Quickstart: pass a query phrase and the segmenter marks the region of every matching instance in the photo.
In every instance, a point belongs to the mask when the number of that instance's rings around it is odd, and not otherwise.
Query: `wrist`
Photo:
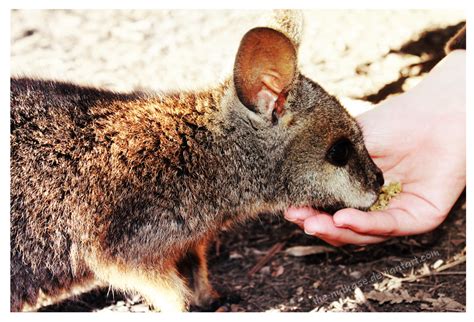
[[[442,59],[418,85],[411,91],[406,94],[417,103],[415,106],[423,110],[425,113],[445,115],[461,114],[461,117],[465,117],[466,97],[466,50],[455,50]]]

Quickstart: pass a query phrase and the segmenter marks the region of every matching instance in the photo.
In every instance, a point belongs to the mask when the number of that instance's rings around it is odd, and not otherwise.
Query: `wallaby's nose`
[[[382,172],[383,171],[377,170],[376,174],[376,178],[377,184],[381,185],[380,186],[381,188],[384,184],[384,177]]]

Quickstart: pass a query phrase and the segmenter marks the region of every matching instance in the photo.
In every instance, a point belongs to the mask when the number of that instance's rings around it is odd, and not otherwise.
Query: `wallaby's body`
[[[235,167],[232,163],[217,157],[217,153],[225,153],[225,143],[219,147],[215,145],[208,126],[217,121],[215,109],[222,97],[222,91],[151,98],[138,95],[119,95],[109,92],[62,83],[22,79],[11,79],[11,119],[12,233],[12,308],[17,310],[24,299],[33,304],[39,288],[53,295],[77,283],[77,279],[94,280],[98,270],[105,274],[117,274],[122,265],[131,265],[127,269],[136,277],[120,275],[124,283],[137,283],[132,279],[147,278],[146,271],[174,270],[186,252],[200,246],[208,237],[221,227],[224,220],[232,218],[232,214],[219,211],[234,196],[233,204],[238,204],[245,195],[234,195],[241,177],[229,175],[237,171],[218,171],[222,166]],[[214,194],[217,187],[223,195]],[[251,174],[241,173],[250,180]],[[214,186],[220,182],[226,182],[219,187]],[[108,272],[109,268],[118,272]]]
[[[255,28],[244,36],[237,55],[233,78],[209,91],[163,95],[120,94],[58,82],[13,77],[11,84],[11,308],[15,311],[34,307],[40,291],[53,297],[79,286],[108,285],[121,290],[138,292],[153,306],[162,310],[185,310],[190,303],[203,307],[218,297],[208,282],[205,255],[207,242],[224,226],[253,217],[262,212],[279,212],[290,206],[308,205],[324,209],[347,207],[368,208],[376,199],[383,177],[365,149],[359,127],[333,96],[327,94],[321,87],[298,72],[296,61],[297,44],[278,31],[266,28]]]

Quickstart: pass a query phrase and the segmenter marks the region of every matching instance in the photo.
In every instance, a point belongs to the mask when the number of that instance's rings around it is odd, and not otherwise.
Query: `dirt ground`
[[[318,239],[307,236],[297,227],[277,215],[263,214],[259,219],[221,233],[209,251],[210,280],[228,300],[217,311],[298,311],[465,311],[466,299],[465,247],[466,243],[466,205],[463,193],[446,221],[435,231],[423,235],[393,239],[379,245],[333,248]],[[256,11],[48,11],[12,11],[11,60],[11,74],[33,75],[45,78],[67,79],[77,83],[97,85],[120,91],[139,89],[163,90],[196,88],[214,84],[231,73],[234,55],[241,36],[249,29],[255,26],[267,12]],[[305,10],[305,30],[300,51],[300,67],[305,74],[318,82],[356,114],[389,97],[407,90],[416,84],[443,56],[443,45],[465,20],[464,12],[456,11],[349,11],[339,10],[327,11]],[[143,312],[148,310],[139,297],[114,293],[107,289],[100,289],[45,308],[40,311],[124,311]],[[313,253],[304,256],[303,251]]]

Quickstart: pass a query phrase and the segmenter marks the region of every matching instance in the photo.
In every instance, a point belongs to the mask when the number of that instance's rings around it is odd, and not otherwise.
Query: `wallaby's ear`
[[[297,71],[297,67],[296,50],[293,44],[285,35],[278,31],[268,28],[261,27],[253,29],[246,33],[241,41],[234,67],[234,83],[239,100],[247,107],[255,112],[260,113],[275,122],[279,119],[276,119],[283,114],[283,106],[285,102],[287,93],[294,81]]]

